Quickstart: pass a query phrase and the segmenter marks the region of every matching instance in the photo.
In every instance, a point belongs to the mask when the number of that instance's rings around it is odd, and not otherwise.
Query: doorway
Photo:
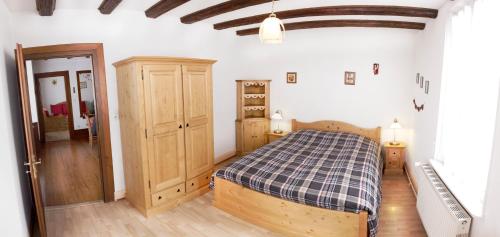
[[[18,44],[16,48],[16,60],[18,68],[20,97],[27,154],[25,163],[30,180],[36,216],[35,233],[39,232],[42,237],[47,236],[46,221],[46,206],[63,205],[85,202],[88,197],[88,201],[103,200],[107,202],[114,201],[114,188],[109,123],[109,116],[105,76],[103,46],[98,44],[74,44],[58,45],[24,48]],[[34,72],[30,66],[31,62],[55,60],[69,60],[75,58],[84,58],[89,59],[88,67],[73,73],[69,70]],[[89,88],[92,92],[90,97],[81,90]],[[96,190],[95,195],[89,195],[90,190]],[[74,180],[77,173],[83,174]],[[47,187],[55,189],[50,191]]]
[[[56,58],[26,61],[28,85],[34,85],[34,90],[30,87],[30,101],[36,100],[31,105],[33,123],[38,126],[37,134],[40,152],[39,156],[42,162],[40,166],[40,180],[43,203],[47,209],[60,208],[67,205],[94,202],[103,200],[102,178],[100,172],[99,150],[97,148],[97,124],[94,119],[96,115],[94,84],[92,69],[92,59],[89,55],[84,57]],[[31,70],[33,75],[28,74]]]

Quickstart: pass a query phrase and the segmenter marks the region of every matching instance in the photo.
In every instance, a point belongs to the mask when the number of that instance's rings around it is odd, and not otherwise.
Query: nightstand
[[[403,173],[403,169],[405,161],[406,146],[403,142],[398,145],[391,145],[390,142],[385,142],[384,144],[385,164],[384,169],[384,173]]]
[[[272,132],[268,132],[267,134],[266,132],[267,139],[268,137],[268,142],[270,143],[276,140],[280,139],[288,134],[290,132],[284,132],[280,134],[279,134]]]

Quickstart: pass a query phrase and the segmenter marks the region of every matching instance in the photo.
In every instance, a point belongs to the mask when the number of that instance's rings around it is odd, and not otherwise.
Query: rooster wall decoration
[[[415,110],[419,111],[417,112],[423,111],[424,107],[424,104],[423,104],[419,106],[417,104],[415,99],[413,99],[413,103],[414,103]]]

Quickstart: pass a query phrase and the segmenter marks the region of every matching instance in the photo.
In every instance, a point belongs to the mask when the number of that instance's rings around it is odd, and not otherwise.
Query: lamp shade
[[[282,43],[284,37],[285,29],[283,24],[281,20],[277,18],[275,14],[273,13],[261,23],[259,30],[259,36],[262,43],[271,44],[277,44]]]
[[[393,123],[390,125],[390,129],[401,129],[402,127],[400,123],[399,123],[397,119],[394,119]]]
[[[281,111],[277,110],[279,111],[277,111],[273,114],[271,118],[275,120],[283,120],[283,115],[282,117]]]

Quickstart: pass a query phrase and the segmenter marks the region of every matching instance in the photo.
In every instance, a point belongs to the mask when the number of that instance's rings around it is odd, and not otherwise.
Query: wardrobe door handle
[[[180,189],[177,189],[177,192],[180,192]]]
[[[188,124],[187,122],[186,127],[189,127],[189,123]]]
[[[182,125],[179,125],[179,129],[183,128],[182,127]]]

